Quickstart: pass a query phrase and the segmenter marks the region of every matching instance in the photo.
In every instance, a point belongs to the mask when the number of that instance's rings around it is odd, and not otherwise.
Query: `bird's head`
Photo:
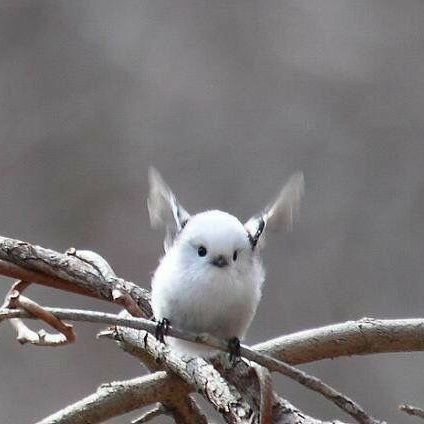
[[[186,261],[209,266],[213,269],[219,269],[224,270],[233,269],[237,269],[248,261],[252,254],[252,250],[247,231],[241,222],[233,215],[217,210],[203,212],[192,216],[183,229],[176,241],[176,245],[182,252]]]

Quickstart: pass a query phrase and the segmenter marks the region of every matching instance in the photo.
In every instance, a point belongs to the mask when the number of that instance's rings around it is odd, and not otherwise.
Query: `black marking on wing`
[[[265,221],[262,215],[261,215],[256,218],[256,219],[258,223],[257,229],[254,235],[252,236],[248,231],[248,236],[249,240],[252,250],[254,250],[263,231],[265,227]]]

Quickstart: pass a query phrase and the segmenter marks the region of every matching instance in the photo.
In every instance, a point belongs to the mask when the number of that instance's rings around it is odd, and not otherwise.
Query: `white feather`
[[[149,178],[150,192],[147,201],[147,205],[152,228],[165,228],[166,233],[164,241],[164,248],[166,252],[171,246],[176,235],[183,227],[190,217],[190,215],[178,202],[174,194],[162,178],[158,171],[154,167],[149,167]]]
[[[291,176],[287,183],[283,187],[274,201],[264,208],[262,212],[249,219],[245,224],[246,229],[253,238],[256,233],[258,240],[258,248],[264,247],[265,235],[266,232],[279,230],[283,228],[291,230],[294,222],[297,220],[299,212],[301,200],[304,194],[304,178],[303,173],[297,172]]]
[[[166,252],[154,274],[152,281],[152,306],[155,318],[159,321],[166,317],[174,327],[196,333],[208,333],[223,339],[243,338],[254,316],[261,297],[261,292],[264,279],[264,271],[256,244],[252,242],[252,236],[256,234],[259,241],[265,228],[273,228],[284,225],[291,226],[297,212],[303,192],[303,177],[302,173],[294,174],[281,191],[275,202],[265,208],[261,215],[253,218],[244,225],[234,216],[218,210],[207,211],[191,216],[178,202],[175,196],[160,176],[158,172],[152,168],[149,173],[150,189],[148,204],[151,222],[154,227],[165,227],[168,237],[166,244]],[[171,343],[182,353],[200,354],[204,355],[211,350],[200,345],[170,338]]]
[[[264,273],[260,259],[251,249],[246,231],[240,221],[233,216],[221,211],[208,211],[192,217],[172,247],[162,259],[154,275],[152,282],[152,307],[156,319],[168,318],[173,326],[197,333],[209,333],[221,338],[243,337],[253,318],[260,299]],[[221,269],[210,262],[218,255],[224,255],[229,261],[229,265]],[[180,347],[179,351],[200,352],[192,345],[178,341],[173,345]],[[206,257],[198,257],[198,246],[204,246],[207,250]],[[234,251],[237,251],[237,260],[233,260]]]

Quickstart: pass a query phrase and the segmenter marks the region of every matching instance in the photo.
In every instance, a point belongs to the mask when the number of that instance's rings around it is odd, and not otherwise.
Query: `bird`
[[[280,228],[290,229],[298,214],[301,199],[304,193],[304,180],[303,173],[297,172],[292,175],[274,200],[259,212],[243,223],[235,216],[227,212],[213,209],[191,215],[180,203],[175,195],[158,171],[150,166],[148,175],[149,185],[149,193],[147,204],[151,227],[165,229],[164,253],[154,273],[151,284],[151,303],[154,317],[160,327],[169,324],[179,329],[199,334],[206,333],[229,342],[236,350],[246,333],[254,317],[261,298],[265,276],[265,272],[261,256],[266,234]],[[169,344],[181,354],[208,356],[216,351],[207,346],[170,337]]]

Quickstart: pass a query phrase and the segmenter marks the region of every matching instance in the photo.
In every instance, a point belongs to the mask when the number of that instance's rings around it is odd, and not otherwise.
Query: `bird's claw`
[[[239,360],[241,356],[240,347],[240,340],[236,337],[232,337],[234,338],[229,339],[228,344],[229,356],[229,360],[233,367],[234,366],[235,366]]]
[[[164,336],[167,334],[170,323],[170,322],[167,318],[163,318],[163,319],[159,321],[156,327],[155,331],[155,335],[156,339],[162,343],[164,343]]]

